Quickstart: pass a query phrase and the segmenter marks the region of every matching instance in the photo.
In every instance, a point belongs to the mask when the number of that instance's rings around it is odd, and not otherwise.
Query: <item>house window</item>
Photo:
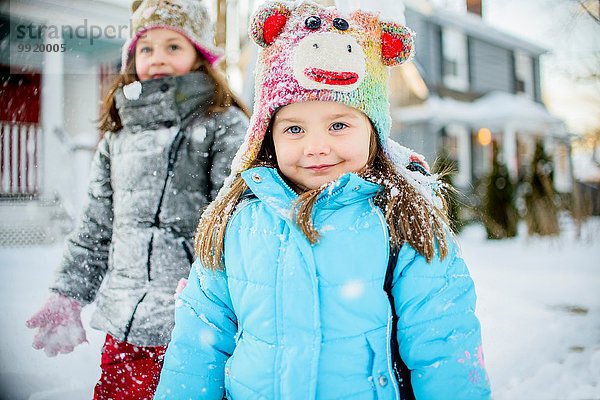
[[[468,68],[468,55],[467,38],[465,34],[455,28],[443,27],[442,30],[443,80],[445,86],[451,89],[462,91],[466,91],[469,89]]]
[[[515,79],[515,93],[523,93],[533,100],[534,97],[534,80],[533,59],[527,54],[520,51],[515,51],[514,57]]]

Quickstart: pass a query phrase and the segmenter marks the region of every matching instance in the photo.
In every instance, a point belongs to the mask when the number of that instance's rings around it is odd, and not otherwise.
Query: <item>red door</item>
[[[41,75],[37,72],[31,72],[16,74],[11,74],[11,67],[4,65],[0,65],[0,100],[2,104],[0,108],[0,196],[28,196],[35,195],[38,191],[39,175],[38,166],[40,129],[39,125],[40,109]]]

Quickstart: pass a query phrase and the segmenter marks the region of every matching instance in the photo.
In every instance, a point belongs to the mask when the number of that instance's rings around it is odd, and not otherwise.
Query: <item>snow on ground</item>
[[[566,230],[560,238],[550,239],[528,238],[524,235],[512,240],[486,241],[484,230],[479,226],[470,226],[460,236],[464,258],[471,269],[479,299],[477,312],[481,320],[487,367],[495,399],[600,399],[600,219],[594,219],[584,227],[582,238],[575,241],[572,224],[566,224]],[[78,400],[91,398],[94,385],[99,376],[100,349],[105,335],[88,328],[88,344],[81,345],[71,354],[48,359],[44,353],[31,348],[33,331],[24,327],[25,321],[43,302],[47,294],[47,287],[62,250],[62,245],[42,247],[0,249],[0,399],[22,400]],[[88,323],[92,307],[87,307],[84,312],[84,325]]]
[[[0,360],[0,400],[44,400],[49,399],[74,400],[91,399],[93,395],[93,388],[99,376],[100,352],[104,337],[102,333],[88,328],[88,322],[93,307],[84,308],[83,317],[89,343],[81,345],[71,354],[48,358],[43,351],[35,350],[31,347],[34,331],[25,327],[25,322],[44,302],[48,294],[47,289],[62,252],[62,245],[8,249],[0,247]]]
[[[481,320],[486,363],[495,399],[600,399],[600,218],[586,225],[581,240],[574,240],[573,226],[567,226],[567,232],[555,239],[527,238],[524,234],[515,239],[499,241],[485,241],[485,231],[479,227],[468,227],[461,236],[463,255],[471,270],[478,296],[477,313]]]

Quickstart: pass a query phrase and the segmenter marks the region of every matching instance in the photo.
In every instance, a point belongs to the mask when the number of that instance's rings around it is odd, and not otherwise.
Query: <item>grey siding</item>
[[[423,15],[408,9],[405,14],[406,20],[406,25],[416,33],[415,38],[415,60],[420,70],[424,75],[423,77],[429,86],[435,86],[439,84],[441,79],[441,56],[440,27],[428,21]]]
[[[471,86],[472,91],[478,93],[485,93],[494,90],[500,90],[511,93],[514,92],[514,81],[512,53],[510,50],[487,43],[476,38],[471,37],[469,41],[469,50]]]
[[[511,93],[515,92],[514,62],[513,51],[518,48],[532,56],[534,63],[534,99],[541,102],[539,56],[520,46],[512,47],[507,44],[499,44],[472,30],[467,29],[464,33],[468,35],[469,89],[470,94],[482,95],[490,91],[499,90]],[[434,93],[444,88],[442,77],[441,22],[436,20],[434,16],[427,16],[407,6],[405,13],[407,26],[416,32],[415,41],[415,62],[430,90]]]
[[[441,27],[431,23],[427,23],[427,30],[430,41],[428,48],[429,57],[428,73],[431,78],[432,85],[437,86],[442,85],[442,66],[443,62],[442,57],[442,50]]]

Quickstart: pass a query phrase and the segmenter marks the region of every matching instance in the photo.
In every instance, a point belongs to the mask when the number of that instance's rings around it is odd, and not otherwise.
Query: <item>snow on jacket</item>
[[[97,300],[97,307],[91,321],[93,327],[109,333],[119,340],[142,346],[167,345],[173,327],[174,303],[173,294],[179,279],[188,275],[193,259],[193,237],[201,209],[212,200],[228,175],[231,161],[247,130],[247,117],[238,109],[233,107],[207,117],[206,112],[214,93],[213,81],[201,71],[183,75],[141,82],[141,92],[125,97],[122,91],[117,92],[116,103],[123,125],[119,132],[105,135],[99,144],[90,173],[89,199],[79,228],[68,239],[64,256],[51,289],[85,303]]]
[[[388,263],[389,235],[383,213],[372,201],[380,187],[353,174],[344,175],[316,201],[313,222],[322,236],[318,244],[312,245],[289,216],[290,207],[297,197],[273,169],[259,167],[244,172],[243,177],[257,199],[242,201],[230,219],[225,238],[224,271],[207,270],[197,260],[192,268],[187,286],[181,294],[176,309],[176,323],[168,349],[155,399],[221,399],[225,388],[228,399],[399,399],[398,386],[392,368],[390,344],[392,309],[383,287]],[[475,297],[473,283],[455,244],[451,242],[448,257],[429,263],[408,244],[402,246],[394,272],[392,291],[399,320],[397,337],[402,359],[412,371],[412,385],[417,399],[487,399],[491,395],[483,363],[479,323],[474,313]]]

